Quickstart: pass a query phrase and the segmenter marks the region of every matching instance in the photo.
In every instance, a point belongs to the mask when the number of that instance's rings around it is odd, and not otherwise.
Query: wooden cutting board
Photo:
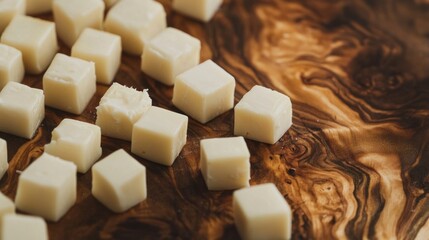
[[[202,41],[201,61],[212,59],[236,77],[237,84],[235,98],[236,104],[252,86],[258,84],[275,89],[290,96],[293,103],[293,126],[275,145],[269,145],[248,140],[247,144],[251,152],[252,185],[269,182],[275,183],[293,209],[293,239],[375,239],[427,239],[429,235],[429,123],[429,5],[427,0],[392,1],[330,0],[309,1],[265,0],[225,0],[220,10],[210,23],[204,24],[182,16],[172,11],[170,1],[162,0],[168,14],[168,25],[186,31]],[[148,199],[125,213],[115,215],[91,196],[91,174],[78,174],[78,195],[76,205],[57,223],[48,223],[50,239],[239,239],[238,234],[233,222],[232,212],[231,191],[209,192],[198,169],[200,139],[233,136],[233,110],[204,125],[190,119],[187,144],[172,167],[161,166],[136,157],[147,169]],[[43,146],[50,141],[52,130],[66,117],[94,123],[96,116],[95,108],[109,86],[98,85],[96,94],[83,114],[78,116],[50,108],[46,108],[46,117],[33,139],[28,140],[1,133],[0,137],[8,141],[10,169],[0,183],[0,190],[13,199],[17,191],[18,171],[23,170],[43,152]],[[142,90],[148,88],[154,105],[181,112],[171,104],[172,88],[163,85],[144,75],[140,70],[140,58],[123,54],[121,67],[114,81]],[[120,148],[130,152],[130,142],[102,137],[103,157]],[[42,75],[26,75],[23,84],[42,89]],[[59,52],[69,54],[70,50],[63,46]],[[52,19],[51,15],[43,15],[44,19]]]

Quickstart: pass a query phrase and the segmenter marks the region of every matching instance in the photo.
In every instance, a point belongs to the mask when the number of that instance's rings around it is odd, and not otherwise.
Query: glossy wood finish
[[[293,239],[375,239],[427,239],[429,235],[429,123],[429,4],[427,0],[387,0],[373,1],[351,0],[288,1],[284,0],[225,0],[221,9],[210,23],[204,24],[171,12],[171,2],[164,0],[169,25],[183,30],[202,40],[201,60],[212,59],[237,78],[236,102],[256,83],[281,91],[290,96],[294,107],[293,126],[275,145],[269,145],[247,140],[251,153],[252,174],[251,185],[274,181],[293,209]],[[239,239],[232,218],[231,191],[208,192],[198,168],[199,156],[199,142],[202,138],[233,136],[233,110],[204,125],[190,119],[187,144],[172,167],[164,167],[137,157],[147,168],[148,184],[148,200],[122,214],[113,214],[91,196],[91,174],[78,174],[78,199],[76,204],[59,223],[49,223],[50,239]],[[0,190],[12,198],[15,196],[19,171],[24,169],[43,152],[43,147],[50,139],[50,133],[64,117],[69,117],[93,123],[96,117],[95,108],[108,86],[98,85],[97,92],[85,112],[79,116],[47,108],[45,120],[31,141],[0,133],[0,137],[8,141],[10,168],[7,174],[0,182]],[[172,88],[160,84],[140,72],[140,58],[123,54],[121,67],[115,81],[139,89],[148,88],[154,105],[178,111],[171,103]],[[130,152],[129,142],[102,137],[103,157],[120,147]],[[41,89],[41,76],[27,76],[24,83]],[[69,49],[63,47],[60,51],[69,54]]]

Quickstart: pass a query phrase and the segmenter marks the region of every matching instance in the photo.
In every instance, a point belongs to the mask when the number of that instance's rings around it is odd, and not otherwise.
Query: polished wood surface
[[[168,25],[184,30],[202,41],[201,60],[212,59],[237,78],[235,103],[255,84],[267,86],[289,95],[293,103],[293,126],[276,144],[270,145],[246,140],[251,153],[252,185],[269,182],[275,183],[293,209],[293,239],[429,239],[429,233],[429,16],[429,4],[427,0],[381,0],[377,1],[347,0],[290,1],[286,0],[226,0],[211,22],[204,24],[173,12],[169,1],[162,0],[168,13]],[[116,215],[99,203],[91,194],[91,174],[78,174],[78,196],[76,204],[58,223],[49,223],[50,239],[238,239],[238,233],[233,223],[231,191],[209,192],[198,169],[200,139],[233,136],[233,110],[203,125],[190,118],[187,144],[172,167],[164,167],[136,157],[147,169],[148,199],[125,213]],[[45,119],[33,139],[28,140],[1,133],[0,137],[8,141],[10,169],[0,183],[0,190],[11,198],[15,197],[19,171],[24,169],[42,153],[44,144],[50,141],[51,131],[66,117],[94,123],[96,116],[95,108],[108,86],[98,84],[96,93],[85,112],[79,116],[48,108]],[[171,104],[172,89],[149,78],[140,71],[140,58],[123,54],[121,67],[114,81],[140,89],[148,88],[154,105],[181,112]],[[103,157],[120,148],[130,152],[130,142],[102,137]],[[24,83],[42,89],[41,76],[26,75]],[[60,51],[69,55],[69,49],[62,47]],[[51,19],[48,15],[40,17]]]

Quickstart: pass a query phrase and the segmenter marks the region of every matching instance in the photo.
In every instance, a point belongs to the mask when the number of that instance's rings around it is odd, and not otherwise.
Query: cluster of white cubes
[[[11,134],[30,139],[33,135],[44,118],[45,114],[44,95],[42,90],[29,87],[25,85],[15,82],[9,82],[0,93],[0,131]]]
[[[0,42],[7,45],[14,47],[22,52],[25,68],[28,73],[39,74],[43,72],[49,65],[58,49],[58,47],[54,23],[36,18],[20,15],[16,15],[3,32]]]

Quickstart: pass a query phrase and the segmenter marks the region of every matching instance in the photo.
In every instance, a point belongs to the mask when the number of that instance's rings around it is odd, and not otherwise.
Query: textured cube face
[[[56,25],[56,30],[60,39],[67,45],[71,47],[82,32],[86,28],[102,29],[102,25],[104,16],[104,10],[105,8],[103,0],[55,0],[53,3],[53,12],[54,18]]]
[[[14,48],[0,43],[0,92],[6,84],[11,81],[17,82],[21,82],[24,76],[25,71],[21,52]]]
[[[1,1],[0,2],[0,35],[13,18],[15,16],[19,14],[19,15],[23,15],[25,14],[25,10],[26,0],[3,0]]]
[[[8,162],[7,146],[7,142],[4,140],[0,138],[0,181],[4,175],[5,174],[7,170],[9,165]],[[1,203],[0,205],[1,207]]]
[[[222,3],[222,0],[201,0],[197,1],[191,0],[173,0],[173,9],[183,14],[194,18],[202,21],[207,22],[211,19]]]
[[[98,107],[97,108],[97,116],[96,123],[101,129],[103,135],[121,139],[131,141],[132,131],[134,123],[151,107],[152,101],[147,92],[147,90],[141,91],[121,85],[117,83],[113,83],[112,85],[101,99]]]
[[[58,49],[57,38],[56,40],[55,24],[51,22],[31,17],[18,15],[13,19],[4,31],[1,37],[1,43],[14,47],[22,52],[25,68],[27,72],[34,74],[39,74],[45,70],[53,58]]]
[[[284,239],[286,240],[291,238],[291,233],[292,219],[291,210],[289,205],[275,186],[276,185],[270,183],[268,184],[257,185],[249,188],[241,189],[234,192],[233,197],[233,213],[236,226],[240,234],[243,239]]]
[[[273,144],[279,140],[292,124],[292,106],[289,97],[276,91],[260,86],[255,86],[247,93],[243,97],[235,107],[234,126],[234,134],[243,136],[247,138],[266,143]]]
[[[65,111],[76,114],[81,114],[84,110],[94,94],[96,90],[96,83],[95,66],[93,62],[90,62],[76,58],[70,57],[63,54],[57,54],[43,77],[43,87],[46,98],[46,105]]]
[[[0,223],[0,229],[3,229],[0,233],[0,239],[6,240],[23,239],[44,240],[48,240],[48,231],[46,222],[42,218],[33,216],[22,215],[18,214],[9,214],[4,217]]]
[[[10,199],[2,193],[0,191],[0,220],[4,215],[9,214],[15,213],[15,206],[12,200]],[[0,222],[1,224],[1,219]]]
[[[159,2],[155,1],[127,0],[121,0],[112,7],[108,13],[104,25],[105,30],[109,32],[114,33],[121,36],[123,49],[125,52],[136,55],[141,55],[146,44],[149,40],[166,28],[166,14],[164,8]]]
[[[234,137],[230,138],[217,138],[201,140],[200,147],[200,166],[203,177],[209,190],[230,190],[249,186],[250,172],[250,154],[243,137]]]
[[[146,168],[122,149],[120,149],[95,164],[92,169],[92,194],[103,204],[114,212],[123,212],[134,206],[147,198],[146,175]]]
[[[157,163],[169,166],[173,164],[186,142],[188,120],[187,116],[164,109],[156,107],[151,107],[135,124],[133,128],[131,147],[133,153],[146,159]]]
[[[53,130],[51,143],[45,145],[45,152],[76,164],[78,171],[84,173],[92,166],[95,161],[99,159],[102,153],[101,144],[101,129],[96,125],[71,119],[65,119]]]
[[[76,201],[76,165],[72,163],[50,155],[45,153],[37,159],[28,167],[23,171],[19,178],[16,198],[15,202],[18,209],[28,213],[40,216],[48,220],[57,221],[65,214]]]
[[[159,34],[154,37],[146,46],[143,52],[142,59],[142,71],[153,78],[167,85],[174,85],[175,76],[199,64],[201,44],[199,40],[175,28],[167,28]]]
[[[174,92],[172,101],[174,105],[183,111],[188,115],[202,123],[206,123],[221,114],[233,108],[234,100],[235,78],[209,59],[208,61],[194,67],[177,76],[175,81]]]
[[[96,70],[97,82],[105,84],[110,84],[113,80],[120,65],[122,48],[121,45],[121,38],[117,35],[89,28],[87,28],[81,34],[71,49],[71,56],[94,62]]]
[[[44,117],[45,111],[43,90],[32,88],[22,84],[14,82],[9,82],[0,93],[0,131],[26,138],[31,139]]]
[[[49,12],[52,10],[52,4],[54,0],[26,0],[26,13],[29,15],[35,15],[44,13]]]

